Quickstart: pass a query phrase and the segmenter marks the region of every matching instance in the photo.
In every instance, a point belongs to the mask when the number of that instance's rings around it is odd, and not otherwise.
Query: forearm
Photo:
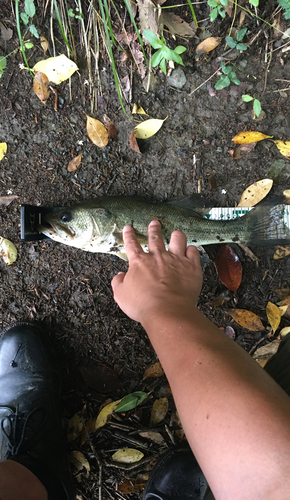
[[[189,311],[180,311],[175,315],[170,307],[167,315],[156,312],[146,318],[143,324],[156,351],[170,383],[180,417],[190,444],[213,489],[216,499],[258,499],[260,491],[262,500],[282,498],[277,495],[277,488],[290,465],[290,430],[289,425],[290,407],[289,398],[271,378],[253,361],[251,357],[208,320],[196,309]],[[275,488],[271,494],[271,486]]]

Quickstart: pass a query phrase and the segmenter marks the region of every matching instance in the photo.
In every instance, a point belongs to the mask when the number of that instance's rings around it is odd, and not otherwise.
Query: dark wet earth
[[[135,125],[122,111],[115,88],[109,61],[105,52],[101,50],[99,69],[102,92],[99,87],[98,108],[92,114],[88,86],[84,84],[87,77],[83,54],[79,54],[81,71],[73,75],[70,88],[68,81],[58,85],[58,111],[54,111],[54,98],[50,99],[45,108],[33,92],[31,74],[18,66],[23,61],[18,51],[8,58],[7,66],[0,81],[0,141],[8,144],[7,154],[0,164],[0,196],[13,194],[19,197],[7,207],[0,206],[0,235],[14,242],[18,250],[18,260],[10,267],[0,260],[0,325],[2,329],[13,321],[26,320],[41,321],[56,340],[64,376],[64,424],[76,413],[83,411],[83,420],[97,418],[101,404],[110,398],[115,400],[135,391],[153,392],[140,409],[119,415],[100,431],[91,435],[82,446],[79,438],[69,444],[70,450],[80,450],[90,463],[90,474],[74,469],[79,498],[84,500],[98,498],[99,460],[102,464],[102,499],[141,498],[142,489],[152,463],[162,450],[172,446],[170,435],[177,427],[170,419],[175,407],[169,396],[169,413],[157,427],[165,439],[161,446],[138,436],[139,429],[149,429],[150,412],[154,399],[168,394],[165,377],[142,381],[144,370],[157,359],[144,330],[120,311],[113,299],[110,282],[116,272],[127,270],[127,264],[114,256],[89,253],[53,242],[20,242],[20,204],[63,206],[104,195],[140,196],[149,200],[167,201],[184,197],[193,193],[200,193],[220,206],[234,206],[247,186],[268,176],[274,160],[286,161],[281,173],[274,177],[273,194],[280,194],[289,186],[290,164],[270,140],[259,142],[254,150],[241,159],[233,160],[229,153],[233,146],[232,137],[245,130],[257,130],[283,140],[290,140],[289,93],[285,89],[289,83],[290,60],[289,51],[283,51],[276,32],[249,20],[247,43],[260,33],[245,53],[238,54],[233,61],[241,86],[232,85],[211,97],[207,84],[202,85],[220,66],[219,58],[225,51],[224,44],[196,61],[194,52],[196,43],[195,39],[184,42],[188,49],[184,56],[186,82],[182,90],[169,86],[165,76],[156,71],[158,78],[156,89],[146,93],[139,75],[133,72],[132,103],[125,106],[128,114],[136,101],[153,118],[168,118],[157,135],[140,143],[141,155],[130,150],[129,135]],[[237,325],[225,311],[238,307],[247,309],[259,315],[266,327],[267,323],[265,308],[268,301],[276,303],[280,300],[274,291],[289,286],[290,259],[273,260],[274,247],[250,247],[260,260],[258,266],[236,245],[232,245],[240,258],[243,269],[242,284],[232,300],[220,308],[206,305],[225,288],[218,278],[214,263],[219,245],[207,248],[211,260],[204,272],[204,284],[199,303],[200,309],[220,327],[233,326],[239,344],[249,352],[267,332],[252,332]],[[118,136],[102,149],[92,144],[86,133],[86,117],[84,112],[101,120],[105,112],[117,126]],[[118,468],[110,464],[111,456],[116,449],[124,447],[138,448],[138,444],[128,444],[128,435],[137,436],[143,447],[145,462],[134,468]],[[13,30],[13,37],[7,41],[0,38],[0,57],[18,48],[17,30],[9,2],[0,2],[0,20]],[[242,102],[241,95],[246,93],[260,99],[265,116],[261,121],[253,120],[252,105]],[[110,391],[104,394],[104,386],[97,379],[105,377],[96,360],[110,367],[115,374]],[[207,28],[213,36],[225,36],[231,21],[215,22]],[[141,489],[130,495],[118,489],[121,483],[129,479],[134,482],[138,478]],[[45,56],[37,41],[35,47],[29,51],[31,67]],[[67,167],[72,158],[83,152],[81,167],[75,172],[68,173]],[[91,387],[83,380],[80,367],[87,366],[92,362]],[[122,77],[130,73],[130,65],[124,64],[118,68]],[[49,40],[49,31],[45,22],[38,27]],[[205,4],[196,9],[198,16],[208,12]],[[65,53],[65,48],[58,43],[57,53]],[[281,326],[288,326],[290,321],[283,317]],[[218,79],[216,74],[210,81],[212,88]],[[266,43],[271,54],[265,61]]]

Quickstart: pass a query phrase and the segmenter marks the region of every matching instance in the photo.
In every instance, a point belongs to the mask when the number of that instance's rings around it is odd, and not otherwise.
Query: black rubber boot
[[[58,500],[75,500],[75,492],[66,450],[66,442],[63,434],[61,412],[61,385],[60,376],[49,339],[41,327],[36,324],[25,322],[17,322],[6,328],[0,335],[0,462],[8,459],[17,461],[33,472],[45,486],[48,492],[49,499]]]
[[[207,500],[214,499],[209,490],[207,482],[204,475],[191,450],[189,447],[182,447],[173,449],[165,453],[160,459],[152,471],[144,491],[143,500]]]
[[[280,344],[277,353],[273,355],[267,363],[264,368],[267,373],[277,382],[286,393],[290,396],[290,334],[287,334],[283,339]]]

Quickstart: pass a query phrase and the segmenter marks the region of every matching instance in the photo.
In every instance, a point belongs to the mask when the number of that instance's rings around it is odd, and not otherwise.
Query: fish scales
[[[137,234],[137,238],[144,250],[148,250],[148,243],[147,239],[148,225],[152,220],[159,220],[162,228],[162,234],[167,248],[173,230],[182,230],[186,235],[188,244],[193,244],[197,246],[210,244],[234,242],[245,244],[273,245],[278,244],[290,244],[290,231],[283,218],[285,206],[281,202],[274,205],[261,205],[239,219],[221,221],[209,220],[203,216],[199,211],[189,208],[189,198],[184,202],[155,203],[133,197],[109,197],[105,196],[87,201],[46,215],[45,219],[50,227],[41,226],[40,231],[56,241],[88,251],[115,254],[122,258],[126,258],[122,235],[122,230],[125,225],[131,225]]]

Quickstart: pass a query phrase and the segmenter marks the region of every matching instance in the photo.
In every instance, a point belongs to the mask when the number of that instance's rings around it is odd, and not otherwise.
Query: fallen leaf
[[[284,337],[290,333],[290,327],[288,326],[289,327],[284,327],[280,332],[280,336],[283,338]]]
[[[0,143],[0,161],[2,160],[7,152],[7,143],[3,142],[5,143]]]
[[[0,196],[0,206],[7,206],[13,201],[18,198],[20,197],[16,195],[9,195],[7,196]]]
[[[123,398],[115,409],[116,414],[118,412],[123,412],[128,411],[134,409],[143,402],[146,397],[147,397],[147,393],[141,391],[137,391],[128,395]]]
[[[87,132],[89,137],[93,143],[99,147],[105,147],[108,143],[109,139],[108,132],[103,124],[98,120],[87,115]]]
[[[111,457],[113,461],[120,463],[135,463],[141,460],[144,456],[144,455],[141,451],[131,448],[123,448],[118,450]]]
[[[278,306],[269,301],[267,304],[266,309],[267,316],[269,323],[272,328],[273,332],[275,333],[280,323],[281,319],[281,312]],[[286,313],[287,308],[287,306],[285,311]]]
[[[221,293],[211,301],[205,304],[206,305],[214,306],[217,307],[222,305],[227,302],[233,298],[233,295],[229,289],[227,289]]]
[[[215,49],[220,43],[222,39],[221,37],[209,37],[207,38],[197,45],[196,50],[196,59],[198,59],[202,54],[207,53]]]
[[[157,133],[162,126],[164,122],[167,118],[163,119],[165,120],[155,119],[150,119],[143,122],[138,125],[134,128],[135,136],[138,139],[145,139],[149,138]]]
[[[287,309],[284,314],[285,316],[290,318],[290,295],[285,299],[284,300],[281,305],[284,306],[288,305],[287,306]]]
[[[157,14],[157,10],[155,4],[150,0],[137,0],[137,3],[139,11],[139,20],[142,34],[145,29],[151,30],[154,34],[158,35]],[[147,44],[149,43],[145,38],[143,43]]]
[[[157,378],[165,374],[164,373],[164,372],[160,362],[157,362],[147,368],[144,373],[143,377],[143,381],[148,378],[152,377],[153,378]]]
[[[277,246],[275,252],[273,256],[273,259],[276,260],[284,258],[290,255],[290,246],[284,246],[286,247],[281,246]]]
[[[137,66],[138,73],[140,74],[142,81],[145,77],[146,73],[146,67],[144,63],[144,55],[142,51],[141,46],[136,40],[133,40],[130,44],[131,52],[134,60]]]
[[[114,392],[120,388],[120,382],[117,374],[111,367],[100,361],[95,359],[88,358],[84,360],[79,369],[85,382],[96,391],[102,394]]]
[[[269,136],[264,134],[260,132],[252,131],[245,131],[247,132],[242,132],[237,135],[232,139],[235,144],[245,144],[257,142],[268,138],[272,138],[274,136]]]
[[[277,352],[280,342],[280,341],[276,339],[264,346],[263,346],[256,350],[253,356],[253,359],[262,367],[264,367],[269,359]]]
[[[70,442],[74,441],[81,435],[84,426],[83,421],[78,413],[77,413],[69,420],[68,424],[67,439]]]
[[[189,36],[191,37],[195,36],[195,32],[189,24],[185,22],[182,18],[174,14],[163,9],[158,19],[159,27],[162,33],[164,24],[165,24],[172,35],[185,36]]]
[[[286,299],[290,293],[290,287],[286,286],[284,286],[280,289],[274,289],[275,294],[276,293],[280,300],[282,300],[282,301]]]
[[[287,189],[283,191],[283,194],[285,198],[285,204],[290,204],[290,189]]]
[[[10,265],[16,261],[17,257],[17,250],[14,244],[9,240],[2,237],[0,237],[0,256],[4,261],[7,265]]]
[[[67,172],[72,172],[76,170],[80,166],[82,158],[83,153],[81,153],[70,161],[67,170],[69,171]]]
[[[118,405],[120,403],[121,399],[120,400],[110,403],[103,408],[102,409],[99,414],[96,420],[95,425],[95,430],[96,430],[104,426],[107,422],[109,418],[112,414]]]
[[[263,330],[265,329],[260,319],[257,315],[250,311],[243,309],[237,309],[233,310],[233,309],[227,311],[230,316],[241,326],[250,330],[254,331],[258,331]]]
[[[146,483],[145,481],[135,480],[135,481],[127,479],[128,480],[123,481],[119,484],[117,486],[117,491],[126,494],[134,493],[134,492],[144,488]]]
[[[140,114],[144,115],[149,116],[144,110],[142,107],[143,106],[138,106],[135,102],[132,109],[132,114]]]
[[[286,164],[285,160],[281,159],[278,159],[273,162],[267,174],[268,177],[273,179],[273,180],[278,178],[284,168]]]
[[[243,251],[244,251],[245,255],[250,258],[253,262],[255,262],[258,267],[259,263],[259,259],[247,246],[240,243],[239,244],[238,244]]]
[[[171,415],[170,422],[170,427],[173,427],[171,426],[176,425],[180,427],[180,429],[176,429],[174,432],[178,439],[182,440],[185,438],[185,434],[183,429],[179,415],[177,411],[173,411]]]
[[[88,477],[90,470],[90,465],[88,461],[83,454],[79,451],[72,451],[69,456],[70,460],[70,461],[75,467],[78,471],[81,471],[82,469],[86,469],[86,476]]]
[[[150,426],[153,427],[155,426],[162,421],[165,417],[167,413],[168,409],[168,400],[165,396],[164,398],[156,399],[153,404],[151,412],[150,421]]]
[[[232,291],[236,291],[239,287],[241,283],[242,277],[242,266],[240,261],[238,257],[232,248],[228,245],[223,245],[219,250],[216,259],[215,264],[217,269],[218,277],[227,288]]]
[[[117,137],[118,132],[116,127],[115,125],[105,113],[103,116],[105,126],[107,130],[109,139],[113,139]]]
[[[241,207],[253,207],[258,203],[268,194],[272,187],[273,183],[273,179],[264,179],[250,185],[243,193],[240,199],[238,206]]]
[[[241,144],[234,148],[233,152],[231,155],[234,160],[242,158],[244,156],[250,152],[254,149],[257,143],[258,142],[252,142],[254,143]]]
[[[36,71],[34,77],[33,84],[33,88],[36,95],[43,103],[46,106],[46,102],[50,95],[49,88],[49,81],[47,75],[38,71]]]
[[[139,435],[144,438],[147,439],[148,439],[155,443],[160,445],[161,444],[164,442],[164,438],[163,437],[159,432],[153,431],[139,431]]]
[[[134,130],[133,130],[130,135],[129,140],[130,146],[132,150],[133,151],[141,154],[141,152],[140,150],[136,139]]]
[[[13,30],[9,28],[5,28],[7,27],[1,22],[0,23],[1,36],[4,41],[7,41],[11,39],[13,35]]]
[[[57,84],[59,84],[64,81],[71,77],[74,72],[78,70],[77,65],[63,54],[62,55],[54,57],[39,61],[33,68],[34,71],[38,71],[45,74],[50,82]]]
[[[290,155],[290,141],[284,141],[286,142],[279,140],[273,140],[273,141],[276,145],[282,155],[288,158]]]
[[[49,45],[48,41],[45,36],[40,36],[40,43],[42,48],[44,52],[45,55],[48,49]]]

